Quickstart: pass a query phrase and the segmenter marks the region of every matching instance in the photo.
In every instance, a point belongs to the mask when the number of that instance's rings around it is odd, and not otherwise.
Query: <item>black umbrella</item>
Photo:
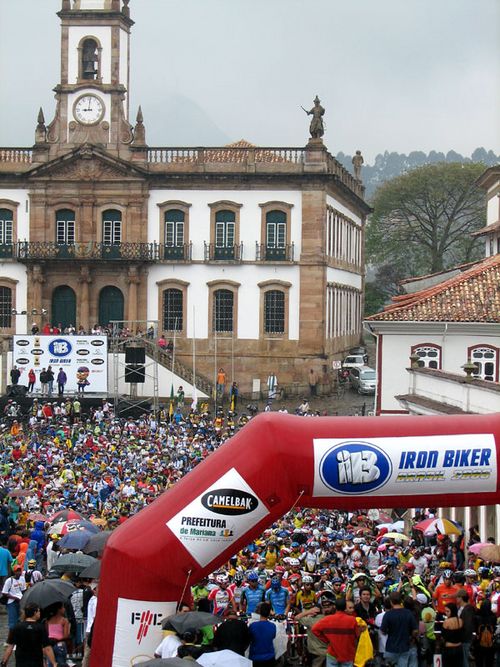
[[[156,658],[143,662],[136,664],[136,667],[185,667],[199,665],[200,663],[190,660],[186,660],[176,657],[172,658]]]
[[[21,606],[24,607],[29,604],[37,605],[43,609],[57,602],[65,602],[77,588],[71,582],[58,579],[46,579],[36,583],[26,591],[21,600]]]
[[[68,553],[60,556],[56,561],[52,567],[52,570],[56,572],[69,572],[79,574],[80,572],[96,562],[96,559],[86,554],[80,553]]]
[[[91,554],[95,553],[98,555],[102,555],[107,542],[113,531],[101,531],[90,538],[89,542],[86,545],[83,550],[85,554]]]
[[[96,562],[92,564],[88,567],[81,571],[78,576],[83,579],[98,579],[100,576],[101,565],[101,561],[97,560]]]
[[[180,634],[189,630],[197,630],[205,626],[219,624],[225,619],[206,612],[196,611],[191,612],[181,613],[168,617],[163,621],[162,625],[169,623],[173,626],[176,631]]]

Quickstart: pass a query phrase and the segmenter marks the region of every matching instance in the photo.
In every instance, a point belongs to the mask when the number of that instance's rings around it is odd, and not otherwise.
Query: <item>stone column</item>
[[[128,313],[127,318],[131,323],[136,320],[137,320],[137,298],[138,286],[141,280],[137,266],[130,266],[128,270],[127,280],[128,284]],[[135,329],[131,324],[131,330]]]
[[[42,287],[45,279],[41,265],[35,264],[32,269],[31,274],[27,277],[31,278],[31,290],[27,290],[29,294],[31,291],[31,303],[28,301],[28,310],[36,309],[40,313],[42,309]],[[43,325],[40,318],[39,326],[41,331]]]
[[[486,512],[488,508],[482,504],[479,508],[479,531],[482,542],[486,542],[488,536],[487,531],[487,516]]]
[[[73,325],[78,329],[81,324],[87,332],[90,327],[90,293],[89,286],[92,281],[88,265],[83,265],[80,269],[80,273],[79,282],[80,286],[79,303],[79,322]]]

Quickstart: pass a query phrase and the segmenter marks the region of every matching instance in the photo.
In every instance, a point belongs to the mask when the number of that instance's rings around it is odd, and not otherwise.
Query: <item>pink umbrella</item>
[[[468,547],[468,551],[474,554],[478,555],[479,553],[484,547],[491,546],[491,543],[485,543],[481,542],[479,543],[475,543],[471,545]]]

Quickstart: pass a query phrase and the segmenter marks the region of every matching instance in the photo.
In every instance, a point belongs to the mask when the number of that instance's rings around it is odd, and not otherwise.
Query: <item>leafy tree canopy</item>
[[[391,267],[390,271],[385,270],[393,286],[398,279],[437,272],[454,265],[478,259],[482,254],[481,241],[469,235],[486,224],[485,201],[484,193],[475,185],[475,181],[484,170],[484,164],[466,163],[440,163],[426,165],[394,178],[380,186],[375,193],[372,203],[374,210],[367,227],[366,247],[367,261],[378,268]]]

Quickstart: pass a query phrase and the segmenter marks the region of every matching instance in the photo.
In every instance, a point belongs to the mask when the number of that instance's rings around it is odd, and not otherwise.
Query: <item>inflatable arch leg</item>
[[[189,586],[225,562],[293,506],[343,509],[424,505],[459,506],[499,503],[497,463],[500,435],[500,415],[444,417],[307,418],[267,413],[255,418],[217,451],[153,503],[120,527],[109,540],[103,559],[91,660],[92,667],[128,667],[151,655],[161,638],[161,619],[174,612],[177,603],[189,595]]]

